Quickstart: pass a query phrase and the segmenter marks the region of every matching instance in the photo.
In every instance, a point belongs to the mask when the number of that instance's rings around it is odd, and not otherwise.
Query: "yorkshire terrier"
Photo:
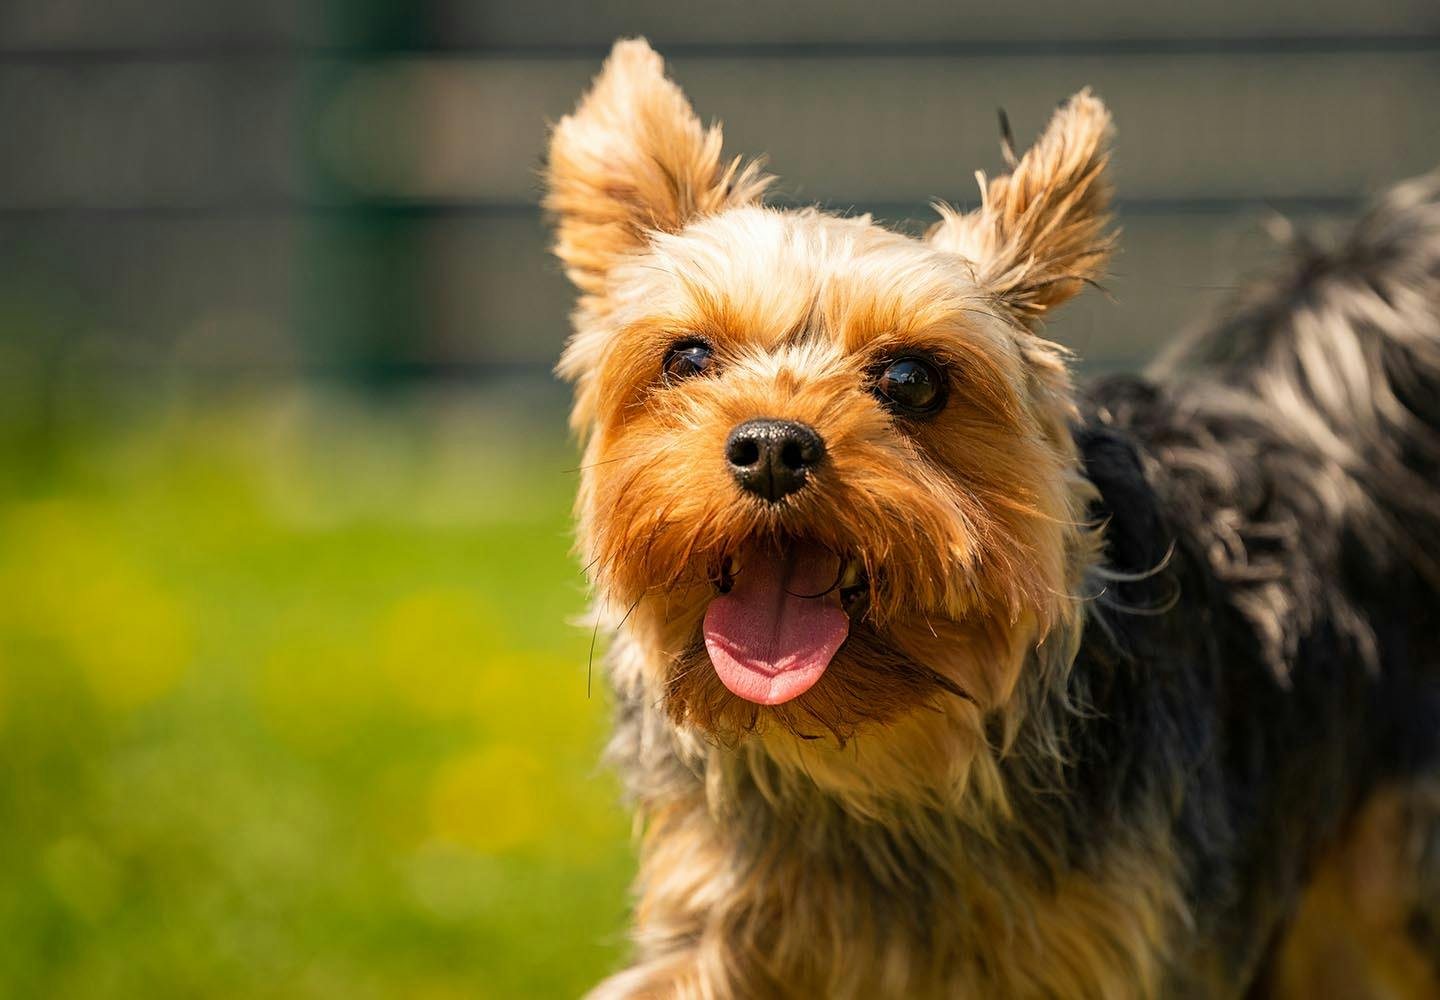
[[[594,997],[849,998],[1440,997],[1440,178],[1396,187],[1336,249],[1297,242],[1287,272],[1247,291],[1223,319],[1179,344],[1146,376],[1073,383],[1066,351],[1042,336],[1050,311],[1102,277],[1110,251],[1109,113],[1087,90],[1064,102],[1036,143],[964,213],[945,207],[922,239],[855,217],[764,206],[761,166],[723,155],[720,126],[704,127],[644,40],[621,41],[577,109],[554,126],[545,171],[558,255],[581,295],[559,371],[576,385],[573,423],[586,448],[578,500],[579,541],[603,621],[618,629],[607,659],[619,719],[612,747],[643,829],[632,965],[597,987]]]

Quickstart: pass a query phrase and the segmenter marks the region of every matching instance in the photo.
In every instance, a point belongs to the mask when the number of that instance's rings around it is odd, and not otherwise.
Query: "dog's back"
[[[1155,374],[1172,383],[1188,368],[1207,385],[1216,383],[1237,390],[1263,406],[1261,417],[1275,420],[1276,428],[1313,449],[1340,496],[1334,498],[1335,514],[1363,537],[1372,559],[1407,564],[1440,589],[1440,301],[1440,176],[1440,172],[1396,186],[1331,250],[1297,237],[1288,268],[1274,280],[1255,285],[1220,323],[1180,342]]]
[[[1197,626],[1211,631],[1207,666],[1219,706],[1212,758],[1224,777],[1213,786],[1233,854],[1223,882],[1197,885],[1194,909],[1229,946],[1220,963],[1262,975],[1272,993],[1283,996],[1440,997],[1440,638],[1435,609],[1440,606],[1440,174],[1399,185],[1331,251],[1299,242],[1283,275],[1250,289],[1222,321],[1182,342],[1146,380],[1114,379],[1091,387],[1091,420],[1132,440],[1180,550],[1209,594]]]

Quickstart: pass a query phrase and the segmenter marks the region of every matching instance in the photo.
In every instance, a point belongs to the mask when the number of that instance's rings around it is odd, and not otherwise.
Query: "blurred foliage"
[[[588,631],[572,624],[584,607],[583,583],[568,549],[574,458],[557,414],[525,431],[526,413],[463,390],[369,403],[308,390],[276,390],[260,396],[158,392],[141,406],[52,407],[37,424],[4,434],[0,496],[0,995],[22,997],[574,997],[619,961],[632,852],[615,780],[597,763],[607,721],[601,690],[586,698]]]

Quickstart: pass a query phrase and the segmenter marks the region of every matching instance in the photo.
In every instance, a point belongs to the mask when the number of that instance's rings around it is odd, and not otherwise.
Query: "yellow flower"
[[[381,668],[400,700],[416,711],[436,717],[451,717],[466,714],[473,703],[478,674],[489,650],[495,648],[494,630],[479,606],[477,597],[467,591],[438,589],[416,593],[394,604],[377,627],[376,646]]]
[[[565,821],[563,817],[550,814],[552,776],[547,776],[540,760],[524,748],[506,744],[487,747],[447,763],[437,775],[432,786],[430,808],[433,832],[439,837],[484,853],[502,853],[534,844],[551,824]]]
[[[0,596],[8,611],[8,628],[53,641],[76,661],[96,698],[108,709],[129,709],[148,703],[172,690],[188,666],[193,650],[193,625],[189,609],[178,596],[166,590],[128,556],[93,510],[75,503],[49,502],[9,510],[3,527],[10,554],[0,572]]]

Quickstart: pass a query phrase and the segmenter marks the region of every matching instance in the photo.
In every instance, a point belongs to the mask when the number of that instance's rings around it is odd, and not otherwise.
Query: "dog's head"
[[[723,156],[720,127],[704,128],[643,40],[617,45],[588,95],[552,132],[545,204],[557,219],[556,251],[582,295],[560,371],[576,383],[575,426],[587,441],[578,506],[581,548],[599,596],[647,651],[643,683],[677,723],[731,742],[754,732],[843,741],[933,708],[973,722],[1006,708],[1034,645],[1073,618],[1085,498],[1068,429],[1074,406],[1062,352],[1037,334],[1041,318],[1100,274],[1108,254],[1107,112],[1088,92],[1073,96],[1009,174],[987,182],[980,209],[965,215],[947,210],[923,240],[886,230],[869,219],[762,207],[768,180],[757,165]]]

